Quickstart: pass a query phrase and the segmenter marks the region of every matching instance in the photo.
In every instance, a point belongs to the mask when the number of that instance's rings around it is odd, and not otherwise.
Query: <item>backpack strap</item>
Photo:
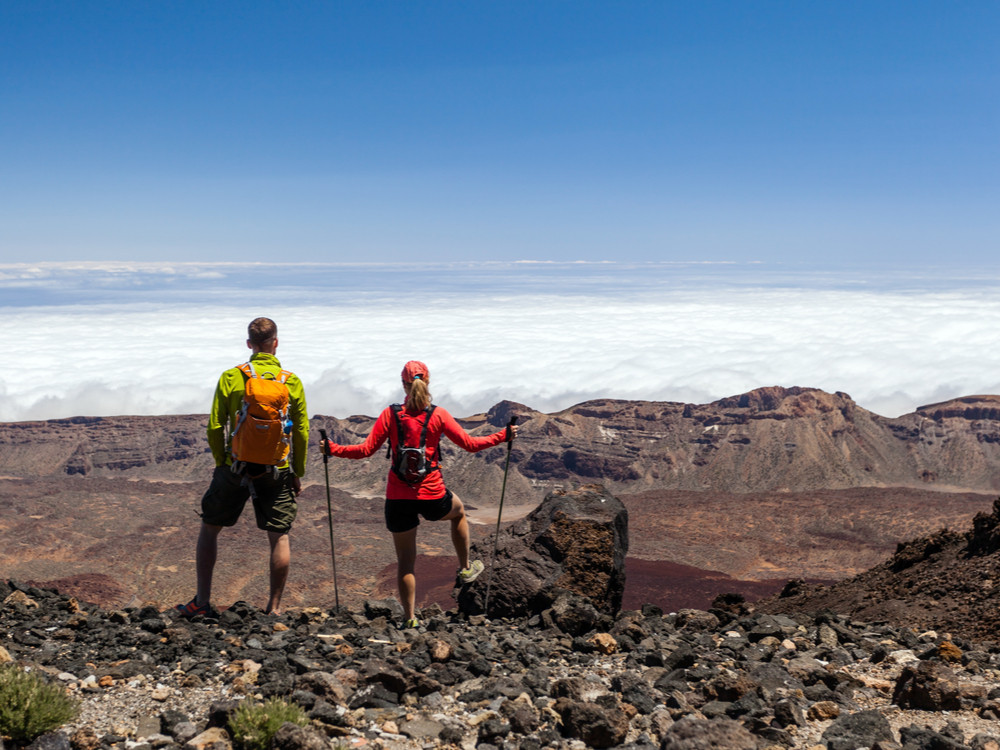
[[[397,449],[405,443],[405,439],[400,414],[403,409],[402,405],[397,403],[390,406],[393,421],[396,427],[396,443]],[[387,441],[386,457],[393,460],[392,449],[392,440]]]
[[[402,409],[401,404],[390,404],[392,420],[396,427],[396,443],[397,447],[403,444],[404,440],[403,429],[399,415]],[[396,466],[396,458],[393,454],[392,445],[392,440],[388,439],[386,445],[386,459],[390,460],[392,472],[400,476]],[[399,479],[404,479],[401,475]]]
[[[405,439],[400,414],[403,410],[403,406],[399,403],[390,405],[392,417],[396,425],[397,435],[396,445],[397,449],[405,444]],[[422,425],[418,447],[426,454],[426,441],[430,419],[437,405],[431,404],[421,412],[427,416]],[[405,480],[396,469],[396,460],[392,453],[391,439],[386,445],[386,458],[392,460],[392,471]],[[440,461],[431,464],[427,474],[440,470]]]
[[[420,413],[427,415],[422,425],[418,447],[422,449],[426,449],[426,439],[429,426],[429,422],[433,413],[437,406],[432,404],[425,409]],[[391,404],[392,414],[397,427],[397,446],[402,445],[404,440],[403,428],[399,415],[403,408],[401,404]]]
[[[430,404],[425,410],[426,417],[421,431],[420,442],[420,448],[426,452],[426,441],[429,424],[433,413],[436,407],[434,404]],[[431,464],[431,471],[435,470],[439,468],[439,463]]]
[[[245,400],[237,416],[236,423],[233,427],[229,437],[230,440],[235,433],[239,430],[245,419],[247,414],[247,406]],[[248,379],[259,377],[256,373],[251,362],[249,361],[236,366]]]
[[[263,376],[258,374],[251,361],[246,362],[237,366],[248,378],[259,378],[263,379]],[[291,371],[283,370],[283,368],[273,380],[280,383],[285,384],[289,378],[294,374]]]

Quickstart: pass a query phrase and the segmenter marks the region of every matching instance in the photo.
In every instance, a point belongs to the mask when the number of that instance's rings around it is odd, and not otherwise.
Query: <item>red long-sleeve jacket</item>
[[[487,436],[475,437],[468,434],[443,407],[435,407],[428,424],[425,453],[428,460],[434,465],[438,464],[440,456],[439,444],[442,435],[467,452],[477,452],[504,442],[506,438],[506,428]],[[330,443],[330,453],[334,456],[356,459],[368,457],[378,451],[388,437],[394,455],[398,437],[391,407],[387,407],[380,415],[364,442],[356,445],[341,445]],[[428,500],[440,498],[446,493],[446,487],[441,471],[432,471],[419,484],[412,486],[400,479],[390,468],[387,482],[386,497],[390,499],[413,499]],[[413,413],[404,408],[399,414],[404,423],[404,433],[418,435],[424,418],[424,411]]]

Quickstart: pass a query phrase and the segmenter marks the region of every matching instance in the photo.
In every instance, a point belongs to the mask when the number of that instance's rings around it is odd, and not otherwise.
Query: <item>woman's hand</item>
[[[512,423],[507,425],[507,432],[505,440],[511,444],[516,437],[519,429],[518,425]]]
[[[334,447],[339,447],[339,445],[329,440],[320,440],[320,446],[322,454],[326,456],[331,456],[333,455],[332,451]]]

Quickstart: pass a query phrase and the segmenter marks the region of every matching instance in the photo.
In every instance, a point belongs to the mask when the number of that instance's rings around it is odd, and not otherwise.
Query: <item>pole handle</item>
[[[329,456],[327,451],[323,447],[322,443],[328,441],[326,430],[322,428],[318,428],[321,438],[321,444],[320,446],[322,455],[323,455],[324,464],[328,463]]]
[[[506,434],[508,450],[508,455],[511,449],[513,441],[513,438],[511,434],[511,430],[512,426],[516,424],[518,419],[518,415],[512,415],[509,420],[506,427],[507,434]]]

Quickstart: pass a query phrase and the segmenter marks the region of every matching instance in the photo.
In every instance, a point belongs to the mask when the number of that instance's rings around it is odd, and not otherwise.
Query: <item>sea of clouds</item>
[[[14,348],[0,381],[0,421],[36,420],[85,415],[206,413],[220,371],[246,360],[246,322],[262,314],[279,324],[279,358],[305,382],[310,414],[374,415],[389,402],[401,400],[399,373],[407,359],[427,362],[435,401],[461,417],[479,412],[506,398],[549,413],[595,397],[703,403],[763,386],[809,386],[848,393],[864,407],[886,416],[899,416],[921,405],[963,395],[1000,392],[1000,278],[963,278],[931,269],[904,274],[888,269],[823,270],[749,265],[675,264],[557,264],[520,262],[411,266],[370,264],[310,265],[106,263],[0,264],[0,302]]]

